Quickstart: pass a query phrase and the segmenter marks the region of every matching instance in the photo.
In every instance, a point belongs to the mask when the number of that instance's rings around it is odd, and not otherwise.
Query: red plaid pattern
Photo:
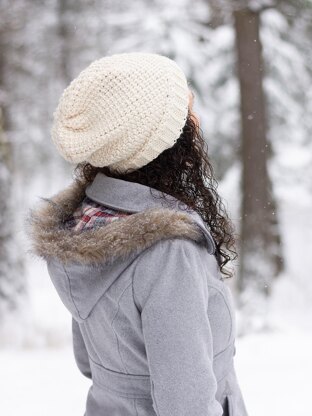
[[[110,223],[128,215],[132,215],[129,213],[110,208],[96,202],[87,197],[85,197],[80,206],[76,210],[70,219],[66,221],[65,226],[67,228],[72,228],[76,231],[82,231],[88,229],[93,228]]]

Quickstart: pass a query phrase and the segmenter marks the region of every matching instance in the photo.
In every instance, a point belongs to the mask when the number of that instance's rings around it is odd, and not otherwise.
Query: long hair
[[[95,167],[86,162],[79,163],[74,170],[74,175],[91,182],[99,171],[111,177],[142,184],[158,190],[165,199],[167,194],[179,200],[197,212],[209,227],[216,244],[216,256],[220,270],[226,279],[233,276],[233,272],[225,267],[228,262],[237,258],[235,248],[236,242],[234,225],[229,218],[223,203],[217,191],[218,184],[215,178],[213,168],[208,157],[208,146],[203,136],[202,130],[196,123],[189,111],[185,125],[179,138],[171,148],[165,150],[156,158],[139,169],[120,174],[112,171],[107,167]]]

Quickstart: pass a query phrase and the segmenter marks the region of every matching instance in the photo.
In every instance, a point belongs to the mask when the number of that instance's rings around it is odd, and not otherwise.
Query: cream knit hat
[[[158,54],[138,52],[111,55],[94,61],[74,79],[64,91],[54,114],[54,121],[52,129],[52,139],[60,154],[70,163],[88,162],[92,165],[100,167],[107,166],[113,171],[121,173],[127,170],[135,170],[153,160],[166,149],[172,147],[180,135],[185,124],[188,110],[189,92],[186,77],[180,68],[173,60]]]

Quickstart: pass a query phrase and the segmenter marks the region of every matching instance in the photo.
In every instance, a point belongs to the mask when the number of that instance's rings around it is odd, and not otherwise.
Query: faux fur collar
[[[160,240],[176,237],[187,238],[203,244],[208,242],[205,232],[192,216],[182,211],[157,206],[135,213],[103,226],[79,232],[64,227],[64,223],[79,205],[85,196],[85,190],[88,183],[75,179],[69,186],[55,195],[51,198],[40,198],[44,201],[41,206],[30,209],[25,223],[31,243],[30,254],[46,260],[53,257],[65,263],[73,261],[86,264],[99,263],[112,263],[118,259],[124,259],[131,255],[142,251]]]

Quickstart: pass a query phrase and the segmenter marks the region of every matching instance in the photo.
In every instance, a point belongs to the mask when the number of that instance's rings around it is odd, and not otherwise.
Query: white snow
[[[308,416],[307,410],[310,404],[310,377],[312,370],[311,352],[312,348],[312,334],[299,330],[293,329],[285,331],[277,330],[271,333],[262,333],[245,337],[237,340],[237,348],[235,358],[235,365],[238,377],[244,396],[247,408],[251,416],[274,416],[278,415],[289,416]],[[21,414],[28,416],[83,415],[88,389],[92,382],[82,375],[76,367],[71,347],[67,347],[14,351],[1,351],[0,358],[1,376],[0,380],[1,400],[1,412],[7,416],[15,416]]]
[[[64,347],[59,349],[44,349],[24,350],[16,351],[12,350],[2,351],[0,354],[0,364],[2,376],[0,381],[1,397],[1,414],[8,416],[24,415],[41,416],[64,415],[83,415],[87,391],[91,381],[81,375],[75,365],[74,359],[70,347]]]
[[[310,405],[311,374],[312,368],[311,354],[312,348],[312,334],[294,329],[286,331],[278,331],[248,336],[238,341],[236,364],[239,381],[243,392],[247,408],[251,416],[273,416],[277,415],[284,416],[308,416]]]

